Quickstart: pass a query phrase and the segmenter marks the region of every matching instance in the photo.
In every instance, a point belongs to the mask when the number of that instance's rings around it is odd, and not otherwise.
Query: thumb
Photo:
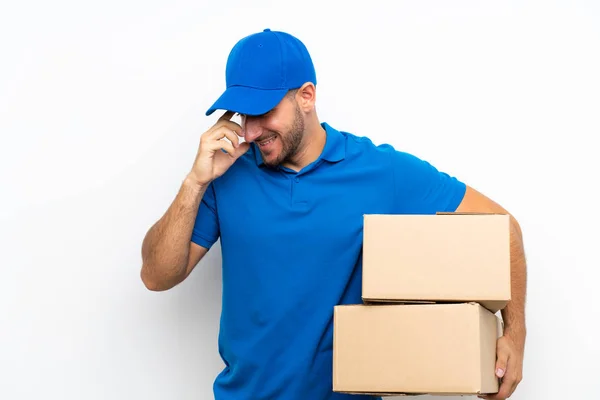
[[[501,352],[498,352],[497,359],[495,367],[495,373],[498,378],[502,378],[505,374],[508,361],[508,353],[503,351],[499,351]]]

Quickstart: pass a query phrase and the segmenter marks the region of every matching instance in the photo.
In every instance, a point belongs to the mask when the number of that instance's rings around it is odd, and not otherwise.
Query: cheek
[[[281,108],[274,112],[266,116],[266,117],[263,121],[265,129],[275,132],[282,133],[288,132],[290,128],[293,124],[293,114],[290,114],[288,110]]]
[[[290,124],[280,118],[276,119],[275,118],[271,120],[266,124],[265,125],[265,129],[279,134],[284,137],[286,136],[290,129]]]

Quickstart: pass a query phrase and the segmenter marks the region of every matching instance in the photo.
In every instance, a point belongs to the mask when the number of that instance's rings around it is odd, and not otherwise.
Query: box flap
[[[404,300],[384,299],[368,298],[366,300],[363,296],[363,303],[366,304],[431,304],[442,303],[440,302],[433,301],[427,300]]]

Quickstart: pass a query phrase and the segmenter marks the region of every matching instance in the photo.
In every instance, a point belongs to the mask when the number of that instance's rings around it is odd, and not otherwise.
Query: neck
[[[321,154],[324,148],[326,141],[326,132],[317,119],[313,119],[305,128],[303,139],[299,149],[297,153],[290,162],[283,164],[284,166],[293,170],[298,171],[315,161]]]

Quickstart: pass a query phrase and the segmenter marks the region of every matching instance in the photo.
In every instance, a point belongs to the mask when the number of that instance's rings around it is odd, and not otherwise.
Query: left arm
[[[496,375],[503,380],[497,394],[481,397],[497,400],[504,400],[512,394],[521,380],[526,331],[525,319],[526,267],[521,229],[516,219],[498,204],[481,193],[446,173],[440,171],[429,163],[409,153],[398,151],[390,151],[390,169],[392,173],[393,191],[397,212],[407,214],[432,214],[438,212],[450,212],[495,213],[508,214],[510,217],[511,299],[502,312],[505,327],[503,336],[497,340],[497,348]]]
[[[503,337],[498,340],[496,373],[502,380],[502,384],[498,393],[492,396],[480,396],[489,399],[506,399],[512,394],[522,379],[522,367],[526,335],[525,308],[527,275],[526,270],[526,264],[522,234],[518,221],[507,211],[498,204],[473,188],[467,186],[464,197],[456,211],[463,212],[498,213],[508,214],[510,218],[511,284],[511,299],[505,308],[501,311],[505,327]]]

